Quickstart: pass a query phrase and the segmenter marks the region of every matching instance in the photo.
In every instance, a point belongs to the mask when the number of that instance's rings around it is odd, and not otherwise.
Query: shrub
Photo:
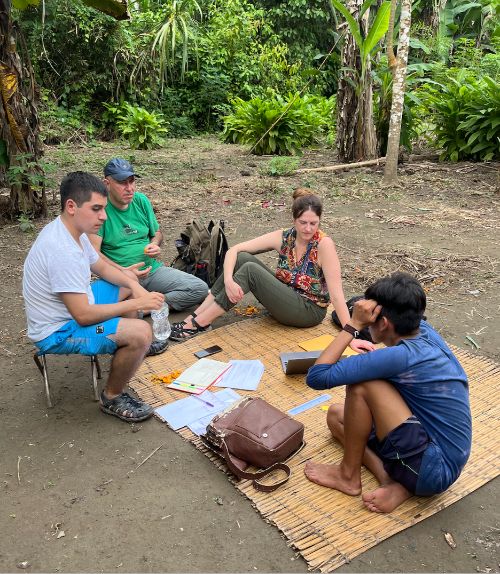
[[[486,76],[478,80],[473,78],[471,73],[458,73],[456,78],[450,75],[440,84],[436,87],[428,85],[424,94],[425,100],[433,115],[432,120],[435,125],[435,132],[437,136],[437,144],[444,150],[440,158],[455,161],[466,159],[481,160],[486,161],[500,157],[500,92],[495,81]]]
[[[115,119],[117,128],[120,134],[126,138],[133,149],[151,149],[160,146],[161,141],[168,131],[166,123],[161,113],[150,112],[141,107],[132,105],[127,102],[124,102],[116,106],[109,104],[104,104],[108,112],[108,121]]]
[[[71,142],[75,140],[83,141],[87,141],[93,138],[95,133],[95,129],[91,122],[85,118],[85,111],[76,107],[69,109],[57,105],[49,95],[46,90],[42,90],[41,104],[39,109],[41,122],[41,133],[42,139],[46,144],[51,145],[62,143]]]
[[[332,123],[334,100],[328,100],[325,104],[325,98],[310,96],[301,97],[290,94],[285,98],[278,95],[264,99],[256,98],[247,101],[237,98],[233,101],[234,112],[224,118],[224,126],[223,136],[225,140],[234,143],[251,144],[252,152],[258,155],[268,154],[289,155],[297,154],[301,148],[318,140],[320,136]]]
[[[299,159],[295,158],[287,157],[279,157],[279,156],[271,159],[262,171],[262,173],[271,176],[284,176],[291,175],[298,168],[299,164]]]

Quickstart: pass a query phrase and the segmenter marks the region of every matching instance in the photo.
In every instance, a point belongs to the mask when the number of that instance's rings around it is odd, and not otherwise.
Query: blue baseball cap
[[[135,172],[133,167],[130,162],[121,158],[113,158],[105,165],[104,169],[104,173],[105,177],[111,177],[117,181],[123,181],[127,179],[132,176],[139,177]]]

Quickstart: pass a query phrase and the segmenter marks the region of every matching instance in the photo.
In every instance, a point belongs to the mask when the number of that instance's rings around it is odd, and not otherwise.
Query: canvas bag
[[[197,220],[192,220],[186,227],[175,242],[178,254],[172,263],[172,267],[194,275],[202,279],[211,287],[222,272],[225,256],[228,249],[228,243],[224,231],[224,222],[211,220],[207,226]]]
[[[260,398],[245,397],[220,414],[214,417],[207,427],[206,434],[201,437],[204,443],[224,459],[230,471],[239,478],[251,479],[257,491],[272,492],[288,481],[291,475],[291,468],[284,462],[304,447],[304,425],[289,416]],[[272,485],[262,484],[258,480],[279,469],[285,473],[285,477]],[[254,472],[246,472],[246,468],[249,464],[265,470]]]

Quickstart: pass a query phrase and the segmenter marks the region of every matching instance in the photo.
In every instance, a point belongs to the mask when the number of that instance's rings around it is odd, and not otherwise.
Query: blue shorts
[[[415,494],[423,457],[430,441],[429,436],[417,418],[413,415],[394,429],[383,439],[379,441],[374,432],[370,435],[367,445],[382,461],[385,470],[393,480],[400,483],[411,493]]]
[[[44,339],[35,343],[39,350],[39,354],[80,354],[84,355],[107,354],[114,354],[117,348],[117,343],[108,337],[116,333],[120,317],[116,317],[97,324],[86,326],[80,326],[74,319],[65,324],[61,328]],[[119,301],[119,287],[104,280],[96,280],[91,286],[96,304],[111,304]]]

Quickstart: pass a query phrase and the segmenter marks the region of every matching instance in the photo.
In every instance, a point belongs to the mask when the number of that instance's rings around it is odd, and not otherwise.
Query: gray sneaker
[[[157,355],[162,353],[167,349],[169,344],[168,340],[162,341],[154,340],[151,344],[146,356],[152,356]]]

